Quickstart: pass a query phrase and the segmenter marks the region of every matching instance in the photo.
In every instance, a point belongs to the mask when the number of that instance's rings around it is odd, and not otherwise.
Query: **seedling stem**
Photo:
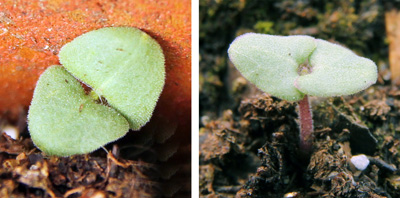
[[[309,100],[307,95],[305,95],[303,99],[298,102],[299,106],[300,129],[300,150],[304,153],[311,153],[312,149],[313,135],[312,135],[314,128],[313,130],[313,125],[312,114]]]

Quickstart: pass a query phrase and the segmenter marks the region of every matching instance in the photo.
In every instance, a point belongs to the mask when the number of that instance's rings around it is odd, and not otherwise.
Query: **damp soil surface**
[[[0,169],[0,197],[89,197],[136,197],[140,194],[146,197],[151,197],[158,192],[159,189],[153,180],[155,179],[150,173],[155,173],[156,165],[140,161],[136,161],[119,159],[110,151],[107,155],[104,151],[89,155],[78,155],[70,157],[53,157],[45,156],[33,146],[31,139],[26,139],[14,140],[3,133],[0,139],[0,161],[2,166]],[[117,152],[117,147],[115,146],[113,151]]]
[[[57,198],[61,197],[68,198],[125,198],[148,197],[190,197],[190,165],[188,161],[190,154],[190,144],[185,146],[169,141],[175,139],[174,134],[166,135],[166,130],[162,131],[156,130],[153,124],[144,127],[141,131],[131,131],[124,138],[105,146],[90,154],[63,157],[49,156],[37,149],[34,145],[25,126],[16,141],[5,133],[0,133],[0,197],[27,198]],[[155,139],[162,140],[164,141],[155,141]]]
[[[400,197],[400,124],[400,91],[397,85],[377,85],[353,96],[329,98],[311,98],[314,123],[314,148],[312,153],[304,154],[299,148],[299,133],[297,109],[296,103],[284,101],[266,94],[259,94],[241,99],[239,108],[225,110],[219,118],[213,119],[205,114],[201,117],[200,140],[200,175],[199,184],[201,197]],[[362,170],[357,169],[354,164],[367,164],[366,168]],[[363,156],[363,160],[356,156]]]
[[[366,0],[348,1],[344,0],[330,1],[295,1],[291,0],[271,1],[258,1],[226,0],[218,1],[200,0],[200,63],[199,67],[200,139],[200,171],[199,188],[201,197],[327,197],[400,197],[400,153],[400,96],[399,83],[391,79],[388,60],[388,42],[386,36],[384,14],[390,8],[398,7],[387,1]],[[347,47],[359,55],[373,60],[378,66],[379,76],[376,84],[360,93],[351,96],[330,98],[311,98],[314,126],[313,152],[306,154],[299,150],[299,133],[297,107],[296,103],[287,102],[262,93],[244,78],[228,60],[227,50],[231,42],[238,36],[248,32],[277,35],[307,35],[337,43]]]

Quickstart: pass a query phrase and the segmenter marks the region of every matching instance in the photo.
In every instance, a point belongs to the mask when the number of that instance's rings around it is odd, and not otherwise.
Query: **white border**
[[[191,89],[192,93],[192,118],[191,116],[192,130],[191,136],[192,142],[192,153],[191,157],[192,159],[191,163],[192,169],[191,180],[192,190],[191,197],[199,197],[199,135],[199,0],[192,0],[192,27],[191,31],[192,35],[191,37],[192,41],[192,68],[191,72],[192,76],[192,85]]]

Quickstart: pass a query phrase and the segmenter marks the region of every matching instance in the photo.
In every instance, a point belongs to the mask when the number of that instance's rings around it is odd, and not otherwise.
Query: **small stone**
[[[5,133],[13,139],[15,140],[18,139],[19,135],[19,131],[17,127],[9,125],[6,125],[5,127],[1,129],[0,133],[3,132]]]
[[[351,158],[350,160],[351,162],[357,169],[361,171],[365,170],[368,166],[370,162],[366,155],[362,154],[358,155],[356,155]]]

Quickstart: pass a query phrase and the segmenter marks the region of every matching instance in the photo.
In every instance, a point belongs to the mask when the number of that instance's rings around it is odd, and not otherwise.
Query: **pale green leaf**
[[[365,89],[376,82],[377,78],[377,67],[374,62],[368,59],[358,56],[350,50],[339,45],[328,42],[323,40],[317,39],[317,47],[310,57],[310,63],[312,66],[312,72],[306,75],[300,76],[296,82],[296,87],[302,92],[309,95],[324,97],[346,95],[353,94]]]
[[[76,38],[71,42],[63,46],[59,54],[60,61],[64,67],[76,77],[91,87],[98,95],[106,98],[109,105],[126,117],[130,124],[131,128],[136,130],[140,128],[149,121],[153,112],[163,87],[165,78],[164,56],[161,48],[157,42],[145,33],[135,28],[125,27],[108,27],[89,32]]]
[[[129,131],[129,125],[126,119],[116,111],[109,107],[96,103],[91,97],[85,94],[84,90],[78,81],[61,66],[51,66],[40,77],[35,89],[28,116],[28,125],[31,137],[35,145],[44,152],[50,155],[66,156],[91,152],[108,143],[114,141],[123,136]]]
[[[245,77],[263,91],[286,100],[295,101],[301,100],[304,94],[315,96],[336,96],[353,94],[366,88],[375,83],[377,79],[377,66],[371,60],[364,58],[358,56],[351,51],[341,46],[323,40],[317,39],[307,36],[276,36],[250,33],[239,37],[232,43],[228,51],[230,59],[233,63],[243,75]],[[308,65],[309,71],[305,72],[301,69],[304,65]]]
[[[314,38],[307,36],[292,36],[288,37],[249,33],[236,38],[235,40],[230,46],[228,51],[230,59],[237,68],[249,81],[253,83],[260,89],[275,96],[291,101],[296,101],[302,99],[304,95],[293,85],[298,75],[297,71],[299,64],[303,63],[316,47]]]

